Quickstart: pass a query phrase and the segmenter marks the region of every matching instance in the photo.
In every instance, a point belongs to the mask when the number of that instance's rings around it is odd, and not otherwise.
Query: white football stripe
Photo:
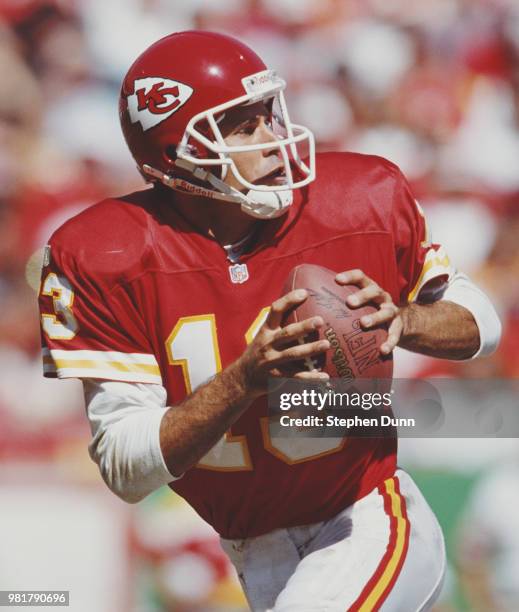
[[[74,350],[64,350],[43,348],[42,353],[43,357],[51,357],[56,360],[61,359],[66,359],[67,361],[80,360],[90,360],[103,362],[110,361],[132,364],[139,364],[156,365],[158,368],[158,362],[153,354],[131,353],[127,353],[112,351]]]
[[[162,379],[160,375],[156,375],[132,372],[123,372],[111,369],[104,370],[100,369],[63,368],[57,369],[57,375],[59,379],[72,378],[90,378],[143,383],[162,384]]]

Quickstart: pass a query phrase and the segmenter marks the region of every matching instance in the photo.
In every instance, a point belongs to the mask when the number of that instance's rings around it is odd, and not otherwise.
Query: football
[[[294,323],[315,316],[322,316],[325,325],[305,340],[328,339],[332,347],[325,353],[305,362],[305,367],[309,369],[317,368],[328,373],[330,377],[340,379],[347,384],[357,379],[392,379],[393,365],[392,354],[385,356],[378,350],[387,337],[387,326],[377,326],[371,329],[362,329],[360,321],[361,317],[376,312],[376,306],[370,304],[357,308],[350,308],[346,302],[347,296],[359,290],[358,286],[350,285],[341,286],[335,282],[336,272],[320,266],[311,264],[303,264],[294,268],[289,275],[283,289],[283,295],[294,289],[306,289],[309,295],[306,301],[289,312],[284,319],[284,324]]]

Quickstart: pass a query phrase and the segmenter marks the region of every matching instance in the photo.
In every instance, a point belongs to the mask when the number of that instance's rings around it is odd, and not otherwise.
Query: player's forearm
[[[467,359],[473,356],[478,350],[480,343],[479,329],[471,313],[465,308],[457,304],[443,300],[429,304],[410,304],[400,309],[403,322],[403,332],[399,342],[399,346],[408,350],[439,358],[456,360]]]
[[[254,397],[247,390],[241,369],[236,362],[221,372],[212,380],[199,388],[178,405],[171,407],[163,416],[160,427],[160,445],[165,462],[171,474],[178,476],[192,467],[210,450],[249,406]]]

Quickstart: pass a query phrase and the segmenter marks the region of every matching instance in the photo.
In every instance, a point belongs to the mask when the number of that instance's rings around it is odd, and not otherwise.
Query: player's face
[[[266,143],[277,140],[272,129],[271,111],[264,102],[259,102],[249,106],[238,107],[229,111],[221,122],[220,127],[226,143],[231,146],[240,146]],[[272,185],[285,183],[284,167],[278,147],[232,154],[230,156],[235,163],[240,174],[247,180],[253,183]],[[243,186],[237,181],[232,172],[228,172],[225,179],[226,183],[240,190],[244,190]]]

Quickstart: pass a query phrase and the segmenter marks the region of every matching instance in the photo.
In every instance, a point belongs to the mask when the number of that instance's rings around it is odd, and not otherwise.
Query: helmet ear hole
[[[174,145],[169,145],[165,148],[164,152],[165,156],[169,162],[174,163],[177,158],[177,153],[176,146]]]

